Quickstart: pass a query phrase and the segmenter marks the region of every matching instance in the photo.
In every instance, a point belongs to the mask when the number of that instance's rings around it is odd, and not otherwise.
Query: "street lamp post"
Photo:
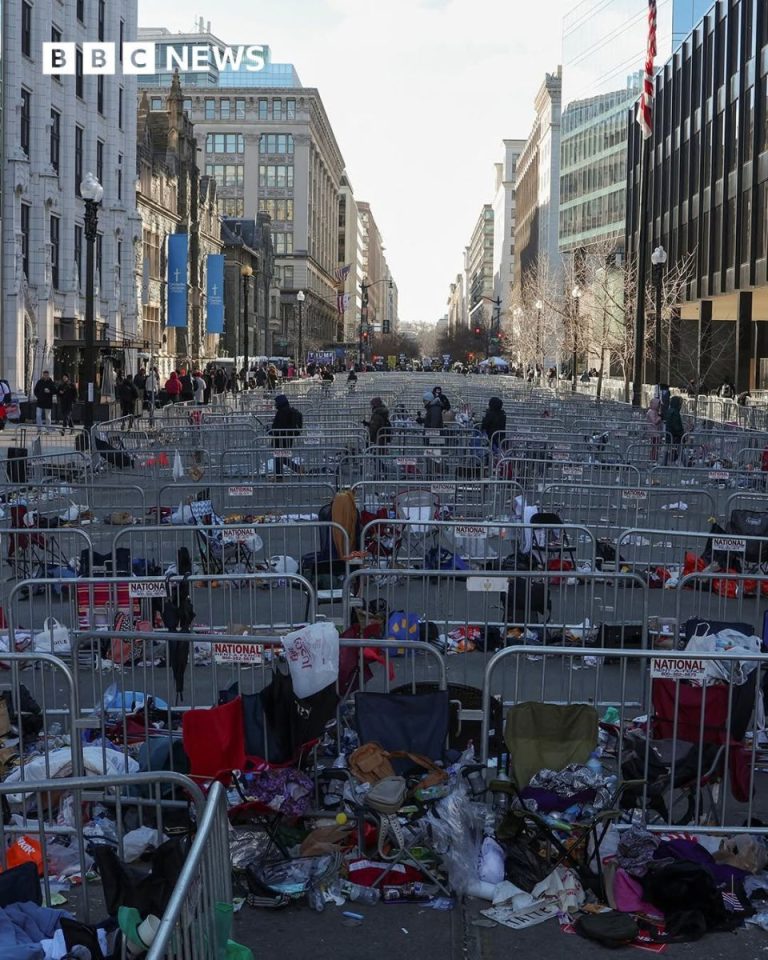
[[[662,295],[664,270],[667,259],[667,254],[663,246],[659,245],[653,251],[651,257],[655,295],[655,318],[654,351],[655,383],[659,385],[662,377],[661,368],[662,338]]]
[[[535,304],[535,308],[537,312],[536,350],[536,364],[538,367],[539,360],[542,359],[541,367],[543,372],[543,360],[541,357],[541,322],[543,306],[543,302],[541,300],[537,300]]]
[[[299,290],[296,295],[296,299],[298,306],[298,326],[296,370],[298,375],[303,366],[303,306],[305,299],[305,295],[303,290]]]
[[[86,286],[84,368],[80,386],[81,400],[85,403],[83,422],[87,431],[93,426],[97,359],[95,343],[94,288],[95,272],[94,251],[98,227],[98,209],[103,199],[104,189],[95,176],[88,171],[80,186],[81,195],[85,203],[84,230],[86,242]]]
[[[577,284],[572,291],[572,297],[574,306],[573,313],[572,359],[572,384],[571,386],[572,392],[576,392],[577,386],[577,362],[578,340],[579,305],[581,294],[581,289]]]
[[[365,350],[364,342],[367,343],[367,348],[370,349],[370,332],[368,329],[368,306],[369,300],[368,291],[370,287],[378,283],[387,282],[390,290],[394,289],[391,277],[382,278],[370,282],[364,277],[361,281],[361,317],[359,333],[359,355],[361,363],[363,362]],[[366,342],[366,335],[369,337]]]
[[[248,315],[248,302],[249,280],[253,273],[252,267],[248,264],[244,264],[241,268],[243,300],[243,337],[244,359],[244,367],[245,373],[243,387],[247,389],[248,381],[249,359],[249,338]]]

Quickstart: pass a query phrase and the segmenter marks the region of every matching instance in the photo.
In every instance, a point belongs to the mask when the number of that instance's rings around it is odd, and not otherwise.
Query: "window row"
[[[295,98],[288,98],[284,101],[279,98],[258,98],[258,119],[279,121],[284,120],[291,120],[295,119],[296,113],[296,102]]]
[[[294,139],[292,134],[261,134],[259,141],[259,152],[262,154],[294,154]]]
[[[294,218],[294,200],[290,198],[283,198],[275,199],[261,198],[259,201],[259,212],[267,213],[271,217],[273,221],[282,222],[292,222]]]
[[[284,255],[293,253],[293,234],[288,232],[272,232],[272,238],[273,248],[275,255]]]
[[[75,224],[73,233],[72,260],[68,263],[62,257],[61,218],[57,215],[50,215],[48,224],[50,256],[51,282],[54,289],[60,289],[72,266],[77,270],[78,289],[82,290],[85,279],[83,275],[83,250],[84,232],[82,224]],[[20,222],[22,267],[25,275],[29,280],[30,262],[30,237],[31,205],[23,201],[20,206]],[[98,232],[94,246],[94,255],[96,279],[100,289],[101,285],[103,259],[102,250],[103,235]],[[116,254],[118,267],[122,261],[122,244],[118,241]]]
[[[218,164],[206,163],[206,175],[214,178],[219,186],[225,187],[232,186],[242,186],[244,182],[244,169],[243,165],[229,164]]]
[[[239,133],[210,133],[206,135],[206,146],[205,148],[207,153],[238,153],[242,154],[244,151],[244,135]]]
[[[260,188],[293,188],[294,182],[294,169],[293,165],[278,164],[260,164],[258,184]]]
[[[218,211],[221,216],[242,218],[244,215],[244,199],[241,197],[236,198],[232,197],[218,197]]]

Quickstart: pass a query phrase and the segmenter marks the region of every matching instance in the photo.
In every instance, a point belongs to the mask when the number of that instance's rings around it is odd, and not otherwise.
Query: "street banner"
[[[187,327],[187,274],[188,240],[187,234],[173,234],[168,236],[168,302],[167,327]]]
[[[218,254],[208,254],[207,259],[207,309],[206,330],[207,334],[222,334],[224,330],[224,255]]]

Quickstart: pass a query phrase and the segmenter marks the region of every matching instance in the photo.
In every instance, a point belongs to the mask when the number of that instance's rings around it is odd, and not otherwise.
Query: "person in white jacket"
[[[196,371],[193,376],[193,380],[194,400],[197,405],[203,405],[205,396],[206,384],[204,379],[199,371]]]

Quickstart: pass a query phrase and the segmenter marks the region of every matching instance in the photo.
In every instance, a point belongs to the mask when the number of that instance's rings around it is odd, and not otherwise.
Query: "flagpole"
[[[635,315],[635,333],[633,367],[632,406],[639,407],[642,403],[642,391],[644,367],[645,341],[645,291],[647,260],[648,234],[646,213],[648,198],[649,176],[651,153],[651,138],[641,138],[640,172],[637,243],[636,252],[637,273]]]

